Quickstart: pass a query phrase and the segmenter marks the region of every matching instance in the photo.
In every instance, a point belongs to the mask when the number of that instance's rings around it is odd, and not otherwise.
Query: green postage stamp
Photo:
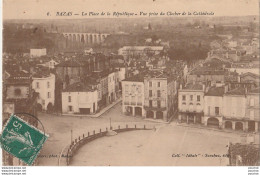
[[[29,165],[33,165],[32,164],[36,158],[44,143],[46,141],[48,137],[46,134],[41,131],[30,125],[21,119],[14,115],[11,115],[2,133],[0,138],[2,149],[3,149],[14,156],[18,158],[24,162]]]

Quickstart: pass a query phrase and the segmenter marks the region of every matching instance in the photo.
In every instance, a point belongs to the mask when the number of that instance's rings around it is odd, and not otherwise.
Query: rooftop
[[[254,89],[252,89],[248,92],[251,93],[258,93],[259,95],[260,91],[260,88],[258,87]]]
[[[65,92],[90,92],[88,91],[92,92],[96,90],[95,88],[94,88],[90,85],[79,82],[80,83],[75,83],[70,85],[64,90],[62,91]]]
[[[139,82],[144,82],[144,73],[140,73],[131,77],[127,78],[124,80],[123,81]]]
[[[182,89],[191,90],[203,90],[203,85],[202,84],[194,83],[196,84],[190,83],[189,83]]]
[[[229,91],[224,94],[226,95],[245,95],[246,93],[246,89],[242,87],[240,87]]]
[[[205,95],[206,96],[223,96],[225,92],[225,91],[224,87],[211,87]]]

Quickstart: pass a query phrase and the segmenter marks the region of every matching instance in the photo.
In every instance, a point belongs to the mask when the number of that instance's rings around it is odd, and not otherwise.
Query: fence
[[[78,149],[84,145],[96,139],[106,136],[109,131],[108,132],[108,128],[106,128],[103,132],[100,128],[96,133],[96,130],[87,133],[86,135],[84,134],[75,139],[71,144],[66,146],[62,151],[59,157],[58,164],[61,166],[66,166],[70,165],[71,159],[72,161],[73,156]],[[126,123],[125,127],[121,127],[120,124],[117,129],[113,129],[113,127],[109,128],[112,130],[116,132],[117,133],[129,131],[138,130],[151,130],[155,128],[153,127],[146,127],[146,125],[144,125],[141,127],[137,127],[137,125],[134,125],[134,127],[129,127]],[[63,157],[65,157],[65,159],[60,159]]]

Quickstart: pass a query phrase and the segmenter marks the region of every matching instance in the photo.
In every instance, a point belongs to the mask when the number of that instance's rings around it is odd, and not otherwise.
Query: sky
[[[91,16],[81,16],[82,12],[112,12],[130,12],[137,13],[139,18],[140,12],[169,12],[167,11],[176,12],[192,12],[196,11],[198,12],[202,11],[203,12],[207,11],[208,13],[213,12],[215,16],[236,16],[255,15],[259,15],[259,0],[3,0],[3,19],[50,19],[73,18],[88,18]],[[60,16],[56,16],[56,12],[71,12],[76,13],[81,15],[78,16],[73,15],[68,17]],[[96,17],[105,17],[99,15]],[[49,16],[46,15],[49,11]]]

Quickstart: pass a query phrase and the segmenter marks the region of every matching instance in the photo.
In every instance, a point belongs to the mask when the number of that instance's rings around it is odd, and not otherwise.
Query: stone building
[[[177,97],[178,82],[176,78],[172,75],[170,76],[160,71],[151,71],[145,76],[144,81],[144,108],[146,112],[145,118],[158,119],[168,122],[170,119],[177,110],[177,103],[178,95]]]
[[[95,114],[98,109],[98,93],[96,85],[92,84],[74,83],[76,84],[69,85],[62,93],[62,113],[65,114]]]
[[[178,118],[179,122],[192,123],[202,123],[203,115],[204,101],[205,85],[202,84],[190,83],[183,87],[181,86],[178,92],[178,107],[179,111]]]
[[[140,74],[137,75],[129,78],[127,78],[122,81],[122,109],[123,113],[127,115],[140,116],[145,117],[144,102],[144,75]]]

